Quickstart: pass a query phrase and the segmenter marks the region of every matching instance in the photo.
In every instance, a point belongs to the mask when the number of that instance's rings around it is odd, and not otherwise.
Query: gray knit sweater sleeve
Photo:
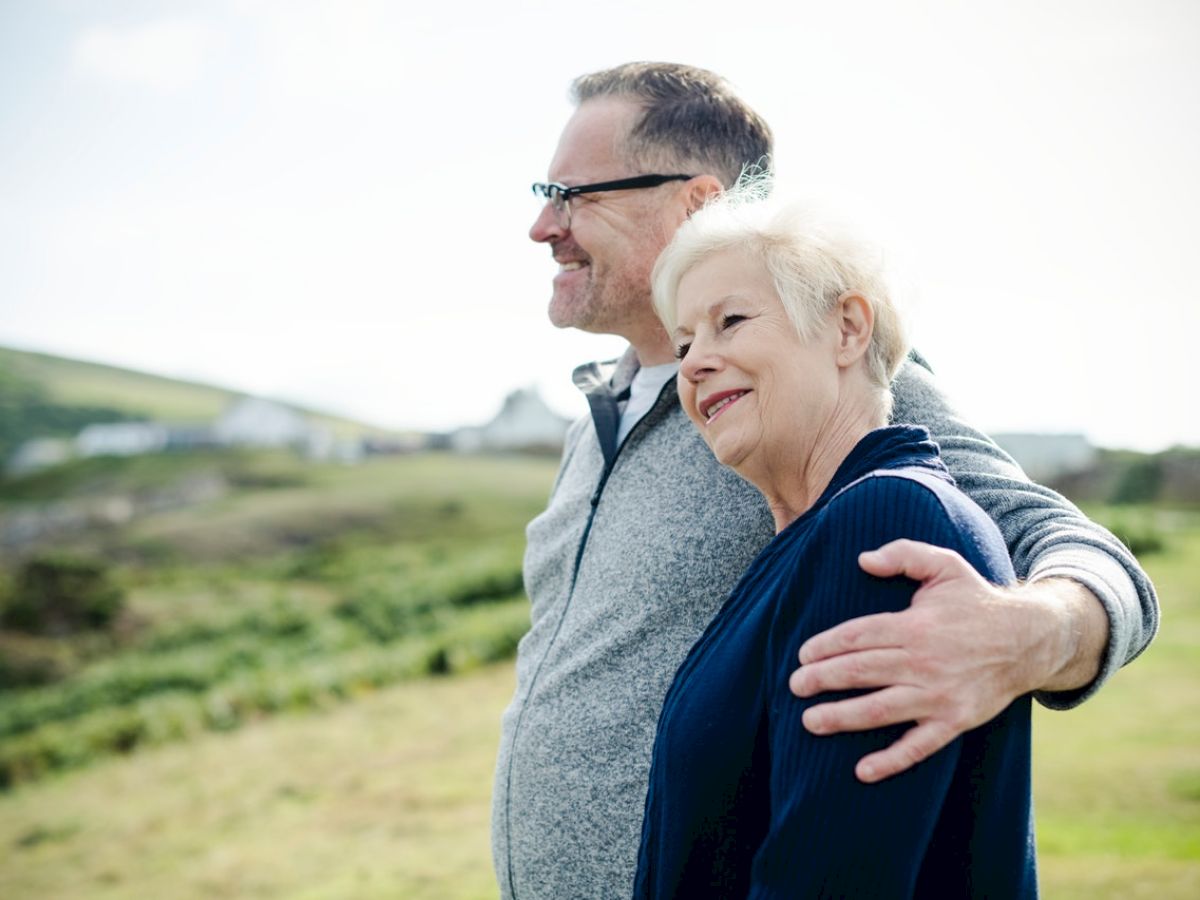
[[[996,521],[1006,542],[1018,577],[1031,581],[1052,577],[1068,577],[1087,587],[1101,601],[1109,620],[1109,639],[1100,671],[1093,682],[1076,691],[1036,694],[1042,705],[1057,709],[1071,708],[1091,696],[1114,671],[1141,653],[1151,640],[1158,626],[1158,603],[1152,584],[1131,553],[1105,529],[1086,518],[1080,510],[1056,492],[1029,481],[1019,466],[984,434],[964,423],[953,411],[926,369],[911,359],[905,362],[893,385],[894,400],[893,422],[921,424],[930,430],[959,486]]]

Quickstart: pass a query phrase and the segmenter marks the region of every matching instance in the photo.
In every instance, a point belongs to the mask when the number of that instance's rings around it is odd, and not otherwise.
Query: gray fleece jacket
[[[618,449],[611,445],[618,415],[616,398],[631,382],[637,360],[629,353],[617,364],[583,366],[575,372],[576,383],[588,396],[593,415],[572,425],[548,508],[528,526],[524,584],[531,600],[531,628],[518,647],[516,693],[503,718],[493,801],[493,854],[503,897],[546,898],[626,897],[632,891],[653,740],[663,698],[680,663],[754,557],[773,535],[772,517],[757,490],[716,461],[681,409],[673,379]],[[1125,547],[1058,494],[1029,482],[1016,464],[984,435],[958,420],[921,365],[908,361],[894,384],[894,420],[929,427],[960,487],[997,521],[1021,579],[1067,576],[1085,584],[1102,601],[1110,621],[1110,636],[1100,676],[1082,691],[1038,697],[1047,707],[1069,708],[1092,694],[1113,671],[1145,649],[1156,629],[1158,613],[1153,586]]]

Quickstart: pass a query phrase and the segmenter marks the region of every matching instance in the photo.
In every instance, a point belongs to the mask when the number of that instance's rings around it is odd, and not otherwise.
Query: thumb
[[[900,539],[888,543],[875,550],[859,554],[859,566],[869,574],[881,577],[902,575],[921,582],[927,582],[949,574],[953,571],[956,554],[946,549],[910,539]]]

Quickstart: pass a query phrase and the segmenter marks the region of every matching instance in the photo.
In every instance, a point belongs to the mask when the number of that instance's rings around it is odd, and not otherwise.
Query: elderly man
[[[656,258],[681,222],[712,193],[733,184],[744,166],[770,157],[769,127],[717,75],[690,66],[637,63],[581,77],[572,86],[577,109],[566,125],[540,193],[547,201],[529,232],[559,263],[548,313],[555,326],[622,335],[631,345],[619,362],[581,366],[574,374],[592,413],[572,427],[547,510],[529,525],[524,577],[531,602],[531,628],[518,649],[516,694],[504,717],[493,805],[494,860],[504,897],[615,897],[631,893],[653,740],[664,693],[680,661],[717,611],[738,577],[773,533],[771,514],[755,490],[716,462],[678,404],[672,347],[651,306],[649,276]],[[797,648],[800,664],[790,684],[798,696],[852,688],[874,688],[868,694],[809,708],[803,723],[817,735],[914,722],[898,743],[858,762],[857,776],[870,783],[904,770],[1032,690],[1047,707],[1068,708],[1089,697],[1112,672],[1144,649],[1158,624],[1154,590],[1132,556],[1114,538],[1053,492],[1028,482],[1012,461],[983,435],[956,419],[915,354],[894,382],[895,420],[929,427],[959,485],[997,521],[1023,585],[1009,590],[988,586],[956,558],[920,544],[892,544],[862,562],[876,575],[904,574],[924,582],[909,610],[847,622]]]

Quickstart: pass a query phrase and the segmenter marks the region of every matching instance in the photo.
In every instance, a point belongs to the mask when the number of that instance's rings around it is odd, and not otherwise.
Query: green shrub
[[[226,672],[220,680],[203,687],[180,680],[152,695],[134,697],[140,683],[123,684],[125,695],[114,687],[111,693],[69,698],[54,690],[47,696],[72,716],[56,720],[29,721],[22,734],[11,731],[14,710],[21,709],[36,720],[39,711],[30,707],[31,696],[3,710],[8,736],[0,745],[0,789],[39,778],[51,772],[82,766],[103,757],[191,736],[203,731],[229,731],[266,714],[324,707],[402,680],[429,675],[454,673],[509,656],[528,626],[528,605],[523,596],[509,597],[505,601],[456,612],[445,610],[436,619],[437,630],[381,646],[367,644],[311,660],[264,652],[254,657],[261,665]],[[103,701],[110,705],[88,706]]]
[[[0,691],[4,691],[45,685],[60,681],[77,670],[79,664],[76,654],[69,645],[59,640],[10,632],[0,634]]]
[[[1158,455],[1150,456],[1138,456],[1128,461],[1122,470],[1108,502],[1120,505],[1152,502],[1158,499],[1163,480],[1162,462]]]
[[[33,634],[60,636],[87,630],[103,629],[111,624],[123,608],[125,596],[113,579],[108,566],[103,561],[58,553],[37,556],[24,563],[19,571],[3,611],[2,623],[11,628]]]
[[[1167,541],[1162,531],[1149,521],[1133,521],[1118,517],[1108,526],[1114,535],[1126,545],[1132,554],[1139,558],[1161,552],[1167,548]]]
[[[390,579],[373,579],[364,583],[334,609],[338,616],[355,624],[373,640],[383,643],[429,628],[432,614],[441,609],[464,607],[507,599],[523,588],[520,560],[506,547],[484,548],[465,560],[460,559],[409,577],[407,581],[397,582]]]

